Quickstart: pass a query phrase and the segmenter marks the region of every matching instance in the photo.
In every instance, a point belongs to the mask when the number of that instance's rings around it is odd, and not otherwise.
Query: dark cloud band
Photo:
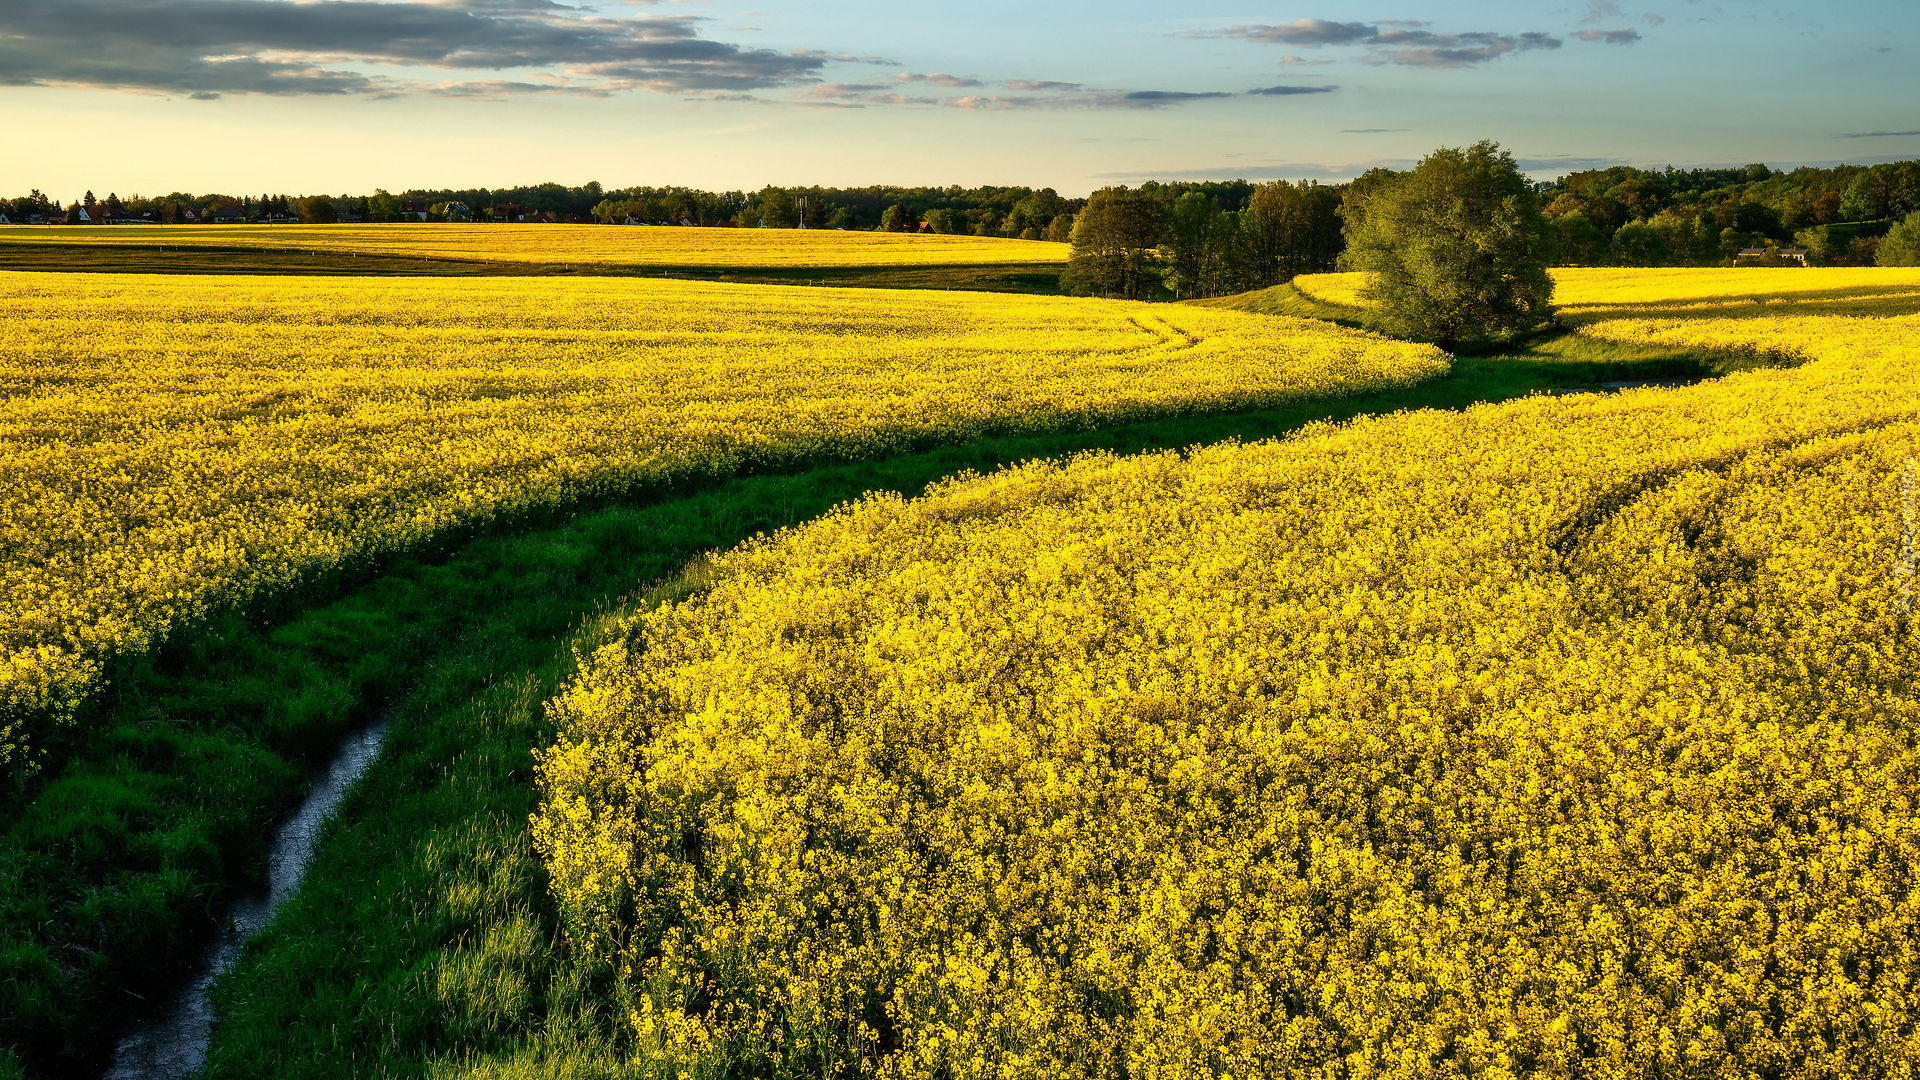
[[[1616,30],[1585,29],[1572,32],[1571,37],[1585,41],[1619,45],[1631,44],[1642,40],[1638,30],[1629,28]]]
[[[1338,87],[1330,85],[1324,86],[1281,85],[1250,90],[1248,94],[1258,96],[1285,96],[1327,93],[1335,91]]]
[[[432,86],[338,70],[340,65],[382,65],[464,72],[549,69],[548,80],[492,80],[480,83],[497,92],[564,90],[569,92],[747,90],[811,81],[829,59],[824,55],[752,50],[699,37],[695,18],[683,16],[598,17],[545,0],[473,0],[461,5],[353,0],[298,4],[279,0],[8,0],[0,6],[0,85],[64,84],[209,95],[225,93],[274,94],[360,94],[417,90],[461,93],[461,86]]]
[[[1551,35],[1537,32],[1503,34],[1488,32],[1440,33],[1424,28],[1424,24],[1383,22],[1378,24],[1306,19],[1280,25],[1240,25],[1196,36],[1234,38],[1262,43],[1315,48],[1325,46],[1360,46],[1366,48],[1368,62],[1432,68],[1459,68],[1484,63],[1514,52],[1560,48],[1563,42]],[[1617,32],[1591,31],[1584,34],[1608,34]]]

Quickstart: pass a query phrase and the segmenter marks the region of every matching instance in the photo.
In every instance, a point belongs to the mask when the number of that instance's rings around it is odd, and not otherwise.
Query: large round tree
[[[1466,149],[1444,148],[1432,152],[1411,171],[1380,179],[1369,187],[1363,200],[1350,199],[1345,207],[1348,267],[1374,274],[1362,296],[1396,329],[1435,340],[1443,347],[1536,327],[1550,318],[1551,280],[1547,273],[1549,239],[1538,198],[1508,152],[1484,140]]]

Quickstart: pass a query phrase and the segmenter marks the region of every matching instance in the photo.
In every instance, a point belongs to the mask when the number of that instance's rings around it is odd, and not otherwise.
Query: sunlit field
[[[1568,318],[1603,339],[1759,352],[1794,364],[1680,388],[1559,396],[1310,427],[1290,439],[1124,458],[1101,454],[950,481],[916,500],[877,496],[719,557],[701,594],[636,616],[552,705],[563,734],[540,769],[545,803],[534,827],[574,942],[620,975],[624,1051],[667,1074],[725,1076],[779,1060],[817,1075],[986,1077],[1905,1076],[1920,1057],[1920,820],[1914,539],[1920,422],[1920,271],[1594,271],[1558,273]],[[1329,300],[1349,278],[1300,283]]]
[[[490,224],[405,223],[361,225],[79,226],[0,226],[0,244],[76,244],[279,249],[456,260],[706,269],[807,267],[824,268],[939,266],[1020,263],[1043,265],[1066,263],[1068,244],[958,235],[784,229],[743,229],[557,224]]]
[[[625,279],[347,279],[118,277],[0,274],[0,650],[0,761],[16,772],[30,761],[26,720],[58,721],[95,682],[103,657],[145,649],[200,617],[446,533],[694,478],[894,452],[924,443],[1360,393],[1442,376],[1449,364],[1437,351],[1310,322],[1099,300],[739,286]]]
[[[1644,318],[1678,309],[1693,311],[1730,307],[1744,314],[1770,314],[1754,305],[1791,305],[1791,314],[1892,315],[1912,313],[1920,303],[1920,270],[1905,268],[1710,268],[1628,269],[1605,267],[1556,268],[1550,272],[1555,284],[1554,300],[1564,318],[1581,323],[1614,311]],[[1361,273],[1334,273],[1297,276],[1292,284],[1310,298],[1346,306],[1361,306],[1360,294],[1368,275]]]

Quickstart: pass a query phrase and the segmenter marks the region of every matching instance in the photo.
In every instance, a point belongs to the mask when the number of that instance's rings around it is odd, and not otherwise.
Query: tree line
[[[1740,169],[1650,170],[1622,167],[1574,172],[1540,187],[1546,215],[1554,227],[1558,260],[1567,265],[1706,266],[1730,264],[1742,249],[1793,246],[1806,248],[1811,262],[1828,265],[1875,265],[1883,239],[1898,221],[1920,211],[1920,160],[1867,166],[1849,165],[1778,172],[1758,163]]]
[[[215,221],[540,221],[931,232],[1072,242],[1077,250],[1064,281],[1073,292],[1124,296],[1206,296],[1275,284],[1297,273],[1333,269],[1343,248],[1341,206],[1397,173],[1377,169],[1351,182],[1329,185],[1235,181],[1156,183],[1104,189],[1083,200],[1025,186],[868,187],[771,186],[752,192],[669,187],[542,184],[509,188],[378,190],[368,195],[173,194],[62,201],[39,192],[0,201],[0,212],[14,223],[130,221],[164,224]],[[1626,166],[1579,171],[1533,186],[1552,233],[1552,261],[1559,265],[1688,266],[1732,265],[1742,249],[1801,246],[1815,265],[1906,265],[1910,231],[1895,226],[1920,210],[1920,161],[1778,171],[1760,163],[1737,169],[1648,170]]]
[[[1065,241],[1071,215],[1085,200],[1064,197],[1048,187],[768,187],[754,192],[639,186],[611,190],[594,181],[577,187],[552,183],[505,189],[412,189],[394,194],[382,189],[366,195],[240,195],[176,192],[158,196],[86,195],[69,203],[36,190],[17,199],[0,199],[0,212],[16,223],[131,221],[161,224],[294,218],[311,223],[346,221],[386,222],[412,220],[479,222],[537,221],[725,227],[816,228],[943,232]],[[1199,185],[1223,191],[1231,200],[1233,184]]]
[[[1073,247],[1061,287],[1069,293],[1138,299],[1167,294],[1180,298],[1219,296],[1275,285],[1297,274],[1332,270],[1343,248],[1340,206],[1345,187],[1278,181],[1249,188],[1244,197],[1224,206],[1217,193],[1168,185],[1105,188],[1094,193],[1076,216],[1068,235]]]
[[[1744,251],[1801,247],[1812,265],[1920,266],[1920,160],[1885,164],[1777,172],[1759,163],[1739,169],[1649,170],[1625,167],[1575,172],[1551,182],[1524,184],[1541,209],[1539,251],[1550,266],[1732,266]],[[1104,188],[1090,196],[1070,237],[1075,248],[1062,285],[1068,292],[1139,299],[1218,296],[1270,286],[1296,275],[1357,265],[1345,251],[1370,196],[1410,174],[1378,168],[1342,185],[1277,182],[1251,187],[1232,205],[1209,193],[1164,185]]]

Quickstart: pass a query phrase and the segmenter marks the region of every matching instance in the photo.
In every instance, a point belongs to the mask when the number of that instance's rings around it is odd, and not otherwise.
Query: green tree
[[[1067,243],[1071,241],[1076,215],[1069,213],[1063,213],[1054,217],[1047,225],[1042,235],[1045,240],[1053,242]]]
[[[1797,232],[1794,237],[1794,244],[1807,249],[1809,263],[1813,265],[1829,265],[1836,254],[1829,231],[1825,226],[1817,226]]]
[[[1443,346],[1537,326],[1550,318],[1551,280],[1547,273],[1548,231],[1536,193],[1509,153],[1487,140],[1466,149],[1442,148],[1428,155],[1416,168],[1380,185],[1356,220],[1349,218],[1347,236],[1350,265],[1373,275],[1363,294],[1388,322],[1404,332],[1431,337]]]
[[[1225,216],[1217,202],[1210,195],[1190,190],[1175,201],[1170,211],[1165,241],[1160,250],[1164,282],[1178,298],[1195,298],[1207,294],[1204,285],[1220,247]]]
[[[372,222],[392,222],[399,220],[399,205],[392,195],[383,189],[377,189],[369,201],[368,220]]]
[[[313,224],[329,224],[337,221],[337,211],[332,199],[323,195],[314,195],[300,200],[298,207],[298,213],[302,223]]]
[[[1734,265],[1740,251],[1749,247],[1760,246],[1764,238],[1743,232],[1733,227],[1727,227],[1720,231],[1718,243],[1720,260],[1726,265]]]
[[[1588,266],[1601,264],[1607,251],[1607,238],[1598,224],[1582,210],[1575,209],[1561,214],[1551,220],[1556,236],[1556,261],[1562,265]]]
[[[1169,215],[1167,204],[1151,193],[1120,187],[1096,191],[1076,217],[1071,238],[1072,250],[1060,285],[1071,294],[1141,299],[1147,296],[1157,282],[1158,251],[1163,241]]]
[[[1920,211],[1916,211],[1894,225],[1880,241],[1874,256],[1875,265],[1886,267],[1920,267]]]
[[[1702,243],[1700,232],[1694,219],[1668,210],[1663,210],[1645,223],[1658,232],[1667,250],[1666,265],[1692,266],[1701,264]]]
[[[1245,214],[1223,211],[1214,196],[1200,191],[1188,191],[1175,201],[1169,214],[1164,243],[1160,250],[1163,282],[1178,297],[1193,298],[1218,296],[1246,290],[1253,276],[1242,222]]]
[[[1393,170],[1382,167],[1374,167],[1346,184],[1342,192],[1338,212],[1343,222],[1343,234],[1350,237],[1360,226],[1369,204],[1376,193],[1396,180],[1401,174]],[[1351,269],[1350,261],[1344,251],[1340,262],[1343,269]]]
[[[1656,267],[1666,265],[1672,250],[1666,238],[1659,229],[1644,221],[1634,221],[1626,224],[1616,231],[1610,245],[1610,254],[1615,265],[1633,267]]]
[[[1050,222],[1064,210],[1066,203],[1052,188],[1046,188],[1028,195],[1013,205],[1009,212],[1006,226],[1009,233],[1022,234],[1028,229],[1044,230]]]
[[[936,208],[928,211],[924,217],[935,233],[948,234],[960,234],[969,231],[969,223],[963,210]]]
[[[965,212],[969,225],[969,230],[973,235],[984,236],[995,236],[1001,233],[1002,216],[990,208],[979,208]]]
[[[891,232],[909,232],[918,231],[919,215],[911,206],[903,203],[896,203],[887,207],[882,216],[881,230]]]
[[[1887,173],[1881,169],[1875,168],[1862,171],[1850,184],[1843,195],[1839,214],[1840,220],[1850,222],[1877,220],[1887,217],[1889,213],[1889,188]]]
[[[1278,181],[1256,187],[1239,219],[1246,246],[1252,287],[1264,287],[1288,281],[1298,274],[1332,270],[1342,250],[1341,195],[1337,189],[1304,182],[1296,184]]]
[[[828,227],[837,230],[848,230],[855,227],[855,221],[852,209],[842,205],[836,209],[828,223]]]
[[[789,193],[783,189],[770,186],[762,190],[759,196],[759,223],[768,228],[794,228],[798,222],[794,202]]]

